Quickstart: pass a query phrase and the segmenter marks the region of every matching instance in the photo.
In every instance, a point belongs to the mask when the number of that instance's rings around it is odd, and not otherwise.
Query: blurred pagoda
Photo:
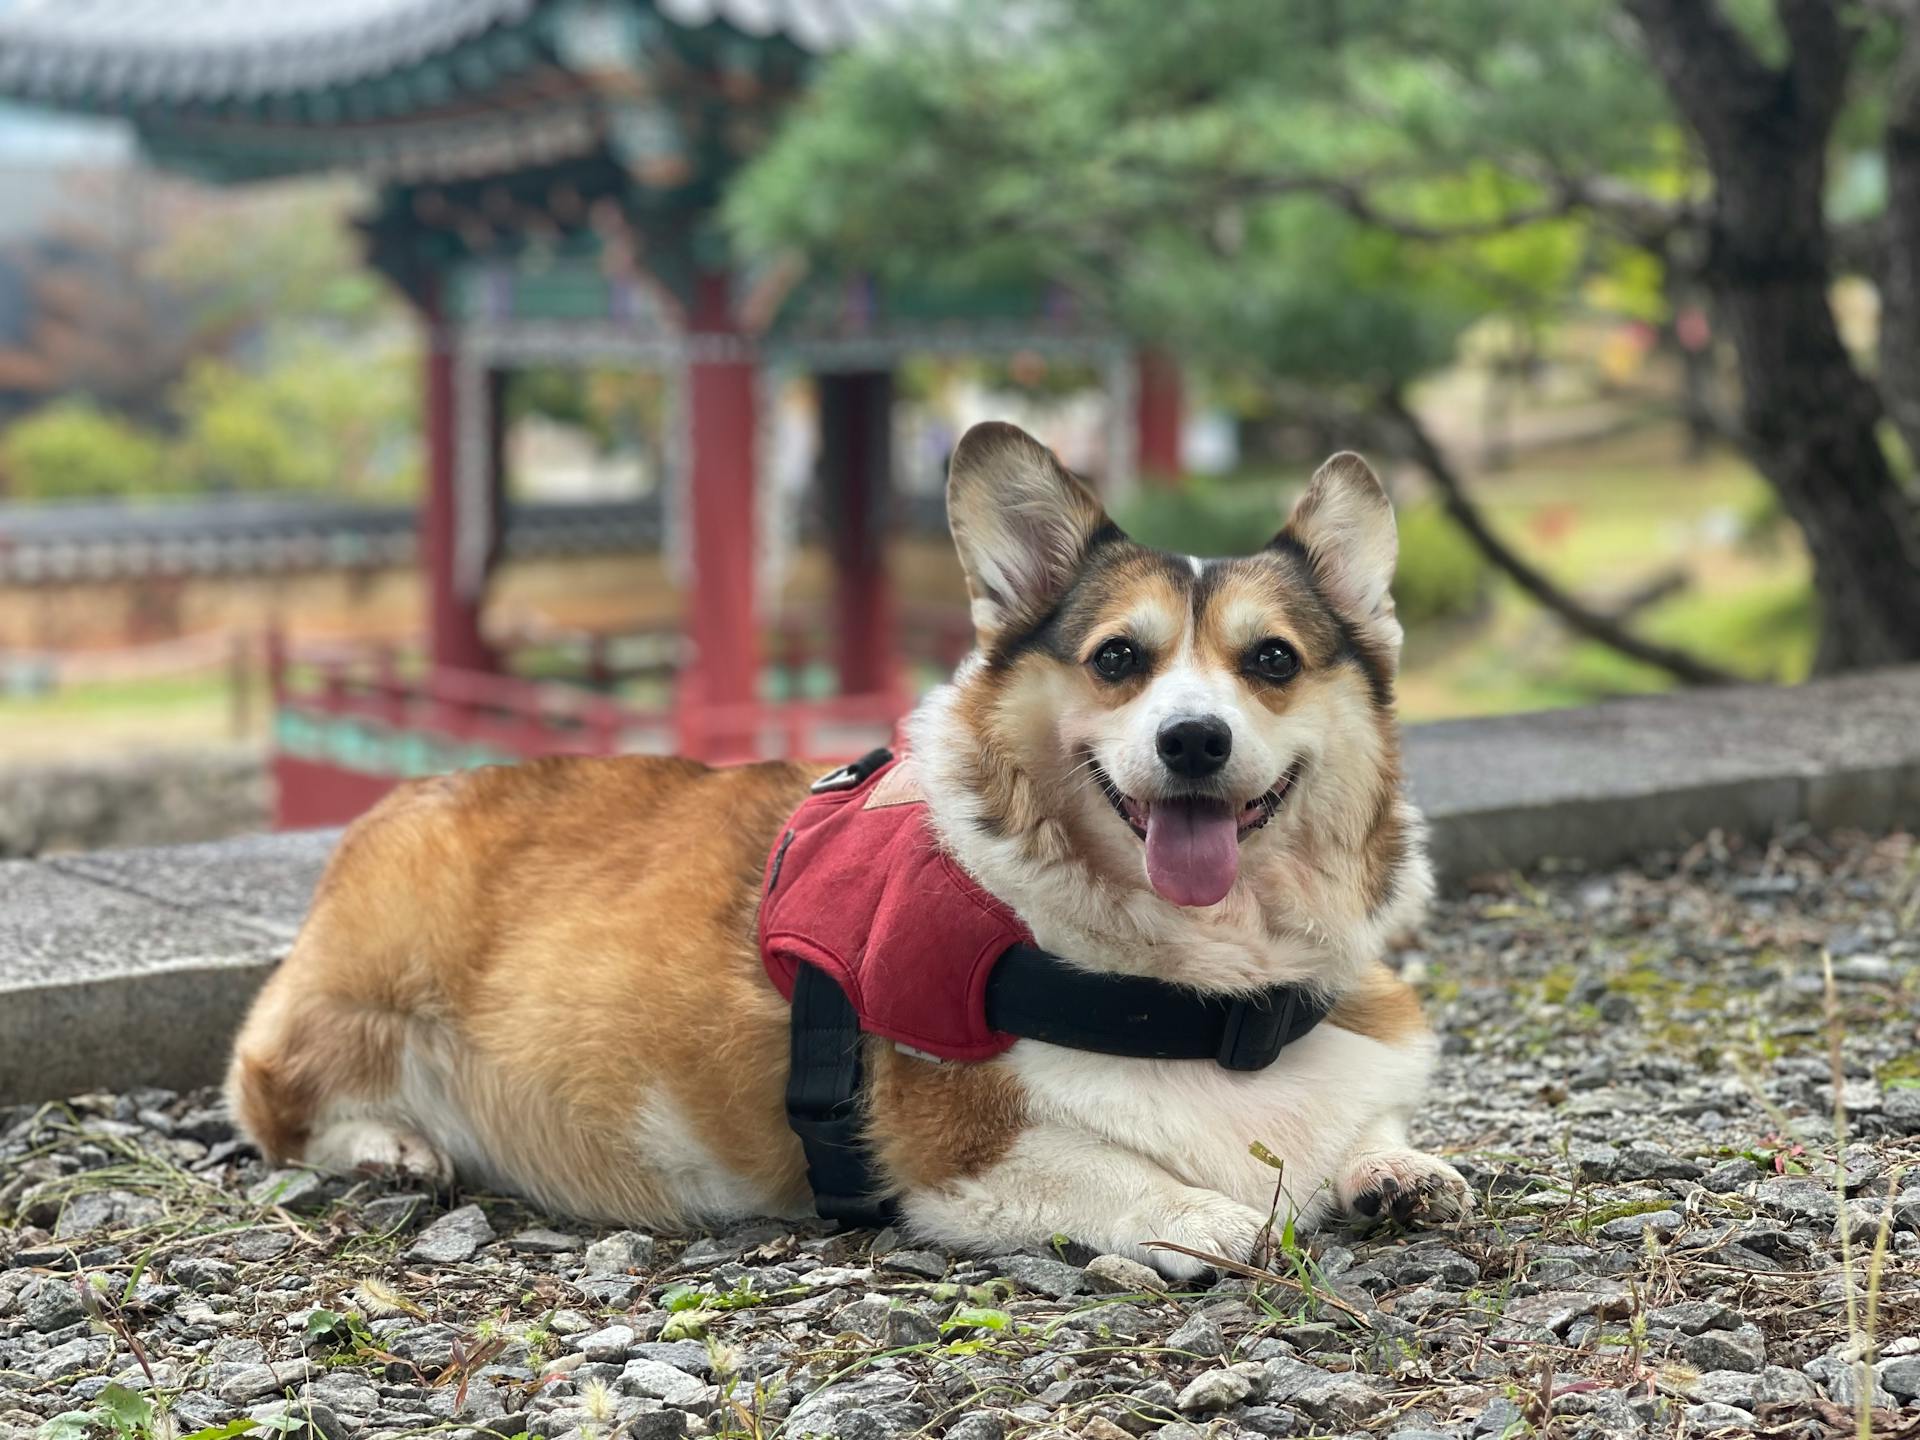
[[[1110,395],[1109,479],[1178,468],[1179,376],[1083,315],[1064,290],[1040,280],[990,291],[919,291],[736,261],[716,214],[727,181],[764,142],[826,55],[909,21],[907,0],[113,0],[17,0],[0,10],[0,97],[126,120],[152,163],[223,185],[323,171],[362,175],[378,197],[363,223],[369,260],[409,298],[427,337],[423,375],[426,481],[418,524],[428,597],[424,664],[402,665],[391,656],[319,662],[275,652],[280,822],[314,824],[356,814],[401,776],[473,762],[557,752],[668,749],[718,761],[769,756],[835,757],[885,734],[906,706],[897,618],[884,558],[894,370],[906,355],[1043,356],[1096,366]],[[667,376],[674,399],[672,489],[685,563],[683,663],[668,707],[647,711],[585,686],[535,685],[507,674],[484,626],[489,579],[503,546],[503,378],[529,365],[650,368]],[[826,699],[763,699],[767,640],[755,586],[763,523],[761,372],[772,366],[817,377],[821,488],[836,591],[825,626],[839,693]]]

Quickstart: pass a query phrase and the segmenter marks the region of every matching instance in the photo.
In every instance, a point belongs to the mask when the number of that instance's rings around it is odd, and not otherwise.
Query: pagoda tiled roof
[[[0,4],[0,94],[76,109],[132,109],[156,105],[262,101],[369,81],[425,64],[486,36],[534,20],[549,0],[13,0]],[[689,29],[722,24],[752,39],[782,39],[813,53],[841,48],[903,7],[907,0],[622,0],[628,8],[650,8],[672,24]]]

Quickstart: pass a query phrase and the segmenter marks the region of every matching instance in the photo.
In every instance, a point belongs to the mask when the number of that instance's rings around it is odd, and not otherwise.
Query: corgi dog
[[[1409,1144],[1407,1125],[1438,1050],[1413,991],[1386,968],[1385,945],[1420,916],[1432,888],[1421,819],[1402,794],[1393,693],[1402,636],[1389,590],[1398,550],[1391,504],[1363,459],[1342,453],[1321,467],[1272,541],[1249,558],[1197,559],[1135,544],[1046,448],[1015,427],[989,422],[967,432],[951,459],[947,506],[971,601],[978,648],[907,720],[907,760],[930,833],[947,858],[1068,964],[1225,996],[1290,983],[1324,996],[1329,1015],[1262,1070],[1087,1052],[1027,1039],[980,1063],[946,1063],[869,1035],[864,1041],[867,1144],[905,1231],[933,1244],[991,1253],[1044,1244],[1058,1234],[1187,1278],[1206,1262],[1155,1243],[1242,1261],[1258,1248],[1278,1204],[1304,1225],[1342,1214],[1444,1222],[1471,1203],[1459,1173]],[[678,1231],[813,1211],[806,1164],[784,1110],[790,1009],[762,966],[755,930],[769,854],[819,771],[783,762],[717,769],[675,758],[554,758],[408,783],[344,835],[290,955],[265,986],[237,1039],[227,1089],[235,1116],[267,1158],[338,1171],[385,1171],[497,1187],[579,1218]]]

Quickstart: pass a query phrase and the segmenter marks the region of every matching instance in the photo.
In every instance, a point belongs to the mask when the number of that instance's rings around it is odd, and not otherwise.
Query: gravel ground
[[[1230,1275],[1202,1291],[1169,1294],[1139,1265],[1076,1251],[959,1258],[880,1237],[763,1225],[693,1240],[588,1229],[487,1196],[428,1197],[262,1167],[209,1096],[137,1091],[0,1116],[0,1440],[152,1440],[278,1430],[297,1440],[482,1432],[573,1440],[670,1440],[685,1435],[892,1437],[1307,1435],[1852,1435],[1863,1403],[1873,1435],[1920,1437],[1920,843],[1901,837],[1792,840],[1767,852],[1710,845],[1629,871],[1508,878],[1444,903],[1400,962],[1426,989],[1448,1053],[1415,1138],[1453,1158],[1480,1194],[1474,1220],[1436,1233],[1332,1231],[1283,1243],[1270,1278]],[[1844,1051],[1848,1143],[1837,1148],[1821,952],[1831,954]],[[1858,1365],[1848,1337],[1871,1332],[1878,1346]]]

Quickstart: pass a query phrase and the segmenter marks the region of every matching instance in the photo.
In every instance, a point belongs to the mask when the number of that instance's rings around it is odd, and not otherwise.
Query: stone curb
[[[1596,866],[1699,841],[1715,829],[1763,839],[1788,825],[1877,830],[1920,825],[1920,666],[1783,689],[1759,687],[1620,701],[1586,709],[1415,726],[1405,736],[1410,788],[1427,813],[1443,881],[1556,861]],[[290,945],[338,832],[309,832],[150,850],[106,851],[31,862],[0,862],[0,1104],[151,1084],[177,1089],[218,1080],[229,1037],[262,980]]]

